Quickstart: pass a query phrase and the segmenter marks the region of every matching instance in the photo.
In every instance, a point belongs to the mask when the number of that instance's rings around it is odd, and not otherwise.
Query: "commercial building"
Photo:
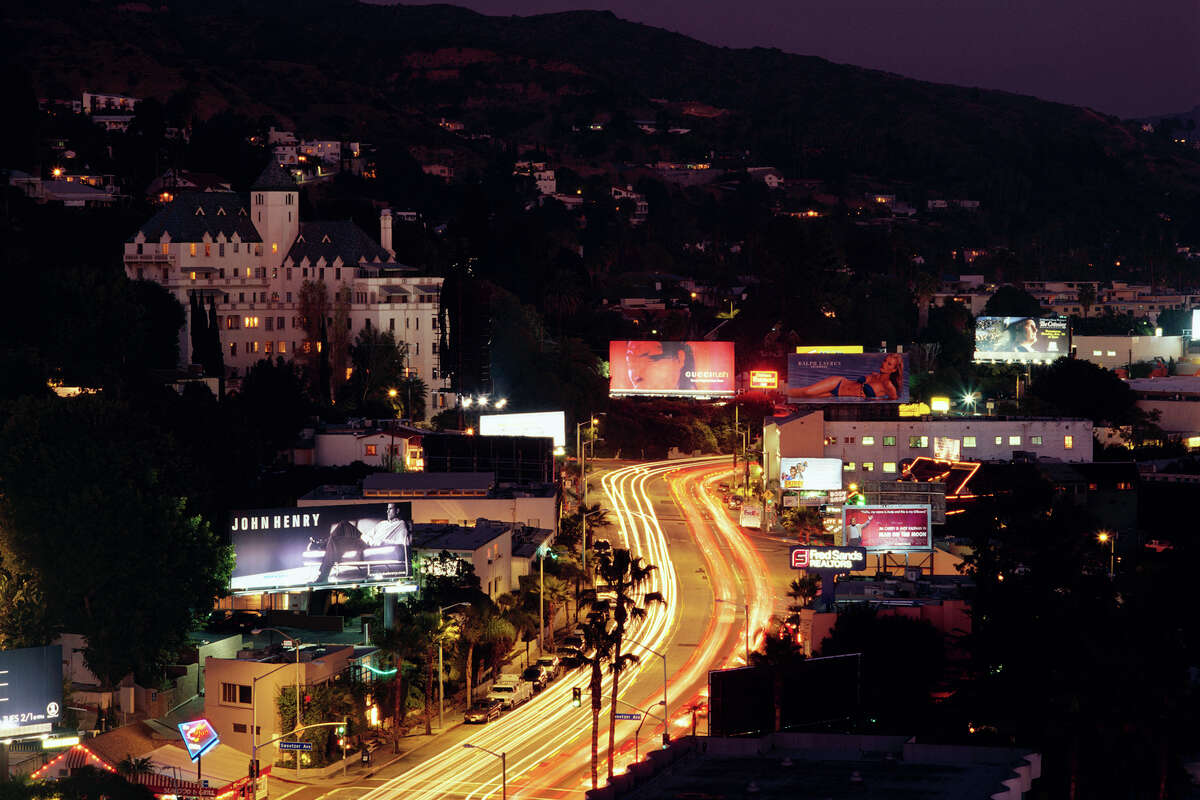
[[[842,459],[843,483],[900,477],[903,463],[926,455],[974,461],[1010,461],[1017,457],[1072,462],[1091,462],[1093,451],[1092,422],[1078,419],[971,416],[876,419],[828,419],[824,408],[764,420],[764,478],[767,483],[780,480],[780,458],[824,457]]]
[[[1125,368],[1138,362],[1153,362],[1157,359],[1164,362],[1179,361],[1187,355],[1187,340],[1181,336],[1083,336],[1075,335],[1072,339],[1072,347],[1078,359],[1085,360],[1110,370]]]
[[[1135,394],[1137,407],[1149,413],[1157,412],[1159,416],[1157,423],[1167,434],[1188,440],[1200,436],[1200,376],[1172,376],[1129,380],[1128,384]],[[1200,440],[1186,442],[1189,447],[1200,446]]]
[[[251,187],[250,196],[224,191],[182,192],[137,230],[124,245],[124,263],[128,277],[160,282],[187,308],[191,295],[214,305],[225,367],[230,376],[240,376],[261,359],[314,353],[319,345],[311,323],[306,327],[301,304],[302,289],[315,283],[326,289],[328,341],[335,343],[342,334],[332,330],[335,319],[345,320],[344,340],[350,345],[361,330],[389,330],[407,349],[406,366],[431,389],[425,405],[430,414],[455,403],[445,391],[446,381],[439,359],[441,277],[426,276],[395,262],[391,247],[392,219],[389,210],[382,211],[378,244],[352,221],[300,221],[299,187],[289,172],[272,162]],[[193,361],[189,318],[180,334],[181,361],[185,365]]]

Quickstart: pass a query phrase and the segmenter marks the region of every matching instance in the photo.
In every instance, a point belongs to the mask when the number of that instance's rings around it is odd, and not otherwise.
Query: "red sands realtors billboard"
[[[734,373],[734,346],[732,342],[696,341],[611,341],[610,346],[610,396],[669,396],[692,397],[732,396],[735,392]]]
[[[855,506],[845,507],[843,513],[843,529],[846,547],[862,547],[869,551],[889,551],[928,550],[932,548],[929,505],[890,505],[886,506]]]

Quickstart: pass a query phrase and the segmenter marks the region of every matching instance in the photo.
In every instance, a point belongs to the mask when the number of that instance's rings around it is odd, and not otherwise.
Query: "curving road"
[[[663,661],[651,651],[666,655],[668,728],[674,736],[689,733],[694,719],[689,709],[707,697],[707,670],[744,663],[746,607],[750,615],[751,648],[755,647],[775,605],[761,558],[707,489],[730,470],[728,458],[702,458],[613,467],[601,479],[608,507],[614,512],[615,525],[597,535],[657,566],[645,590],[661,592],[665,602],[650,604],[646,618],[630,625],[624,650],[642,655],[640,663],[622,674],[619,712],[651,711],[641,728],[640,751],[662,745]],[[376,786],[348,787],[327,794],[376,800],[412,800],[500,798],[500,761],[477,749],[464,748],[465,742],[506,755],[509,798],[579,798],[590,785],[590,708],[586,674],[581,670],[559,678],[533,700],[488,725],[468,730],[464,727],[438,738],[438,748],[391,768],[402,773]],[[637,721],[617,721],[615,771],[625,770],[634,757]],[[604,783],[611,678],[606,674],[600,736],[600,775]],[[584,686],[584,707],[572,708],[571,693],[574,686]]]

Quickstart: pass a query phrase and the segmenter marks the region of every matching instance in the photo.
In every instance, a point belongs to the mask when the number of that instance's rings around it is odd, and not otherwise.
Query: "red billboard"
[[[683,342],[640,341],[612,341],[610,345],[610,396],[663,396],[696,397],[731,396],[735,393],[734,376],[734,346],[732,342],[688,341]]]
[[[862,547],[869,551],[889,551],[928,550],[932,548],[929,505],[890,505],[886,506],[856,506],[846,507],[843,512],[843,529],[846,547]]]

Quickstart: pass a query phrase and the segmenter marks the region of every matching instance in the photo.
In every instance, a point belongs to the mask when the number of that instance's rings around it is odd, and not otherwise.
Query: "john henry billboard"
[[[842,463],[841,459],[825,458],[780,458],[780,482],[782,490],[836,490],[842,488]]]
[[[1052,361],[1061,356],[1068,356],[1070,349],[1069,319],[1064,316],[1049,317],[980,317],[976,318],[975,347],[974,357],[976,361],[1004,361],[1035,362]]]
[[[480,416],[480,434],[484,436],[502,436],[545,437],[552,438],[555,447],[564,447],[566,443],[565,438],[565,411],[543,412],[500,414],[486,414]]]
[[[336,587],[340,585],[392,582],[410,577],[411,503],[380,503],[373,504],[237,511],[230,516],[230,532],[236,560],[229,587],[235,591],[263,590],[308,587]]]
[[[846,547],[861,547],[869,551],[889,551],[928,550],[932,548],[929,505],[855,506],[843,508],[843,529]]]
[[[884,353],[866,353],[862,354],[791,354],[788,358],[787,386],[784,391],[790,403],[854,403],[877,402],[904,403],[909,402],[908,379],[908,354]]]
[[[60,721],[62,713],[62,646],[55,645],[0,651],[0,737],[50,731],[53,724]]]
[[[610,396],[729,396],[734,394],[734,346],[732,342],[691,341],[685,342],[634,341],[612,341],[610,345]]]

